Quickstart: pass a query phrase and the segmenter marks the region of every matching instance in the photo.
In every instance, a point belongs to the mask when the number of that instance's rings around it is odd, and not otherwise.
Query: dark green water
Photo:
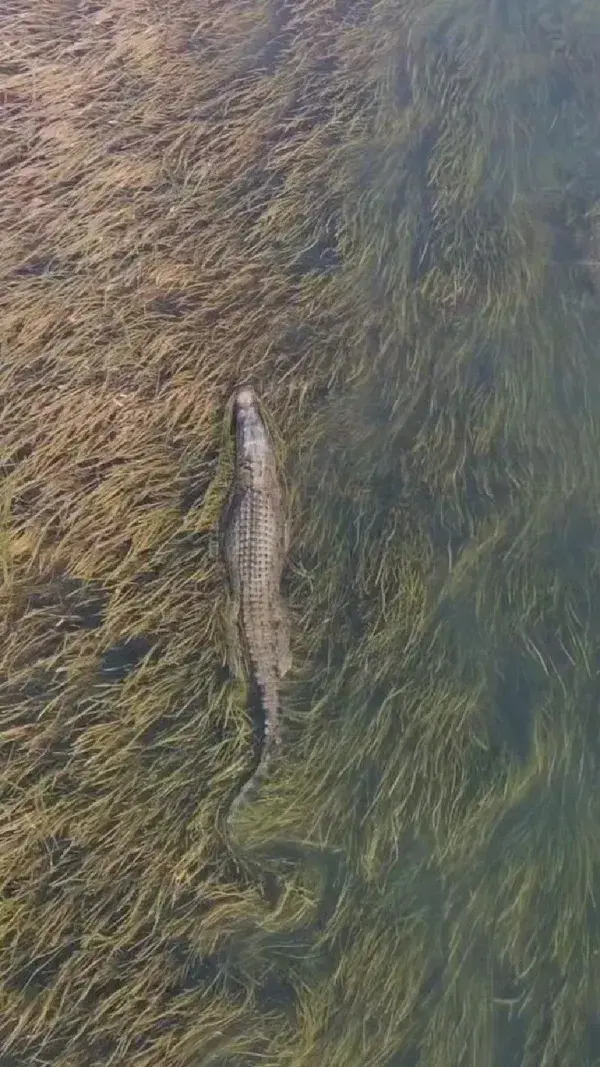
[[[293,553],[302,570],[291,582],[296,611],[308,602],[312,676],[290,692],[290,723],[298,722],[298,769],[284,794],[332,851],[325,917],[307,941],[325,970],[306,999],[322,1022],[309,1062],[447,1065],[592,1064],[600,1061],[598,1034],[599,981],[600,769],[598,651],[600,635],[600,280],[592,253],[600,192],[597,109],[600,98],[600,17],[590,6],[508,3],[429,6],[415,21],[409,78],[391,58],[371,142],[358,169],[359,208],[351,238],[363,247],[362,261],[339,269],[352,327],[345,338],[351,357],[304,435],[304,449],[294,469],[305,511]],[[398,99],[404,92],[411,121],[403,124]]]

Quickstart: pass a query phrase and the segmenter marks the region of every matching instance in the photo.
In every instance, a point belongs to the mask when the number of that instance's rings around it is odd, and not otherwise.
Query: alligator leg
[[[232,675],[239,679],[244,678],[244,668],[240,637],[241,584],[237,566],[236,553],[238,549],[240,539],[239,522],[239,513],[231,503],[227,505],[229,521],[222,525],[222,552],[227,573],[229,594],[224,619],[227,650],[227,664]]]
[[[289,521],[286,520],[284,523],[283,532],[283,552],[284,558],[288,556],[289,551],[290,541],[290,530]]]
[[[290,644],[290,621],[287,607],[280,601],[277,606],[276,611],[277,639],[278,661],[279,676],[283,677],[287,674],[291,667],[292,663]]]
[[[234,677],[240,679],[244,677],[243,665],[239,637],[239,623],[240,601],[232,593],[229,598],[225,613],[225,629],[227,666]]]

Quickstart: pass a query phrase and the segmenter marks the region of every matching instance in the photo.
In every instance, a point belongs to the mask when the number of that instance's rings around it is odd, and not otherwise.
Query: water
[[[590,3],[465,0],[448,5],[358,1],[327,7],[320,2],[299,7],[231,5],[211,16],[184,2],[172,24],[132,6],[117,27],[60,9],[70,40],[84,39],[87,49],[36,69],[38,100],[72,101],[64,115],[81,153],[70,161],[46,133],[31,164],[37,192],[32,261],[52,265],[41,279],[15,267],[5,328],[12,366],[0,375],[5,427],[3,520],[2,787],[5,833],[0,963],[7,1063],[313,1067],[565,1067],[599,1062],[598,668],[600,551],[600,282],[595,261],[600,213],[600,17]],[[219,492],[208,494],[227,396],[236,380],[254,377],[285,448],[293,504],[292,549],[286,587],[294,621],[294,669],[283,690],[285,758],[229,840],[223,818],[253,755],[244,694],[223,669],[223,576],[209,549]],[[20,248],[21,224],[7,183],[1,199],[12,248]],[[106,167],[105,124],[123,134],[118,172]],[[74,183],[75,199],[55,205],[53,166]],[[123,290],[118,265],[135,253],[139,283]],[[17,123],[14,189],[24,179]],[[185,293],[185,315],[171,315],[172,292]],[[90,121],[91,90],[108,111]],[[15,108],[28,88],[20,83],[6,97]],[[126,218],[115,190],[130,190]]]
[[[302,825],[312,798],[312,835],[341,849],[350,864],[341,901],[322,935],[335,960],[333,977],[309,995],[322,1044],[301,1062],[410,1064],[536,1064],[597,1062],[597,853],[598,439],[597,282],[578,266],[588,214],[598,195],[597,164],[585,120],[573,121],[579,76],[575,44],[552,44],[531,10],[508,4],[453,13],[429,10],[431,22],[413,60],[413,113],[429,123],[410,139],[385,99],[357,227],[365,258],[345,279],[353,297],[352,382],[338,383],[320,418],[310,477],[304,474],[305,522],[295,549],[309,571],[297,599],[310,598],[311,679],[300,707],[312,705],[299,771],[289,788],[290,803],[299,792]]]

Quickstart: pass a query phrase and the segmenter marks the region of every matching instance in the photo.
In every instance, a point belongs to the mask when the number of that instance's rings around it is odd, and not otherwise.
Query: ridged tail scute
[[[239,809],[257,798],[263,784],[270,772],[271,766],[279,751],[281,742],[278,715],[278,682],[274,679],[264,682],[256,678],[255,683],[258,697],[264,713],[264,731],[261,747],[261,756],[258,765],[253,773],[232,802],[228,816],[228,824]]]

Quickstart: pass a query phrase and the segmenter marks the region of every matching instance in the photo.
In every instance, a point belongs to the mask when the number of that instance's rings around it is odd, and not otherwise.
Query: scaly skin
[[[235,807],[245,799],[266,773],[267,765],[280,742],[279,719],[279,683],[289,666],[289,636],[285,613],[280,594],[280,586],[286,550],[286,531],[282,494],[272,442],[260,414],[256,396],[249,386],[239,388],[234,398],[234,414],[236,434],[235,474],[231,495],[223,517],[223,548],[230,589],[232,623],[236,624],[238,640],[245,654],[246,663],[259,691],[265,720],[263,747],[259,767],[233,803]],[[241,673],[237,657],[232,655],[229,662],[236,674]]]

